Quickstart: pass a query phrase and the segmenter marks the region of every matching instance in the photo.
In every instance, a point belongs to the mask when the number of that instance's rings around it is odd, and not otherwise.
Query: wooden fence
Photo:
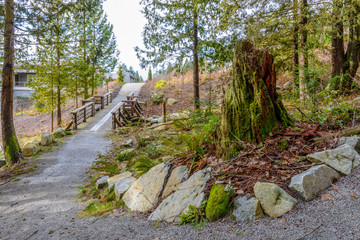
[[[73,128],[75,131],[80,123],[86,122],[87,119],[91,117],[95,116],[95,104],[94,102],[90,102],[88,103],[87,103],[83,106],[71,112],[72,116],[72,122]]]
[[[141,118],[144,110],[143,109],[140,105],[138,99],[139,101],[139,97],[134,95],[134,93],[131,93],[128,97],[127,95],[127,100],[122,101],[121,105],[120,103],[111,113],[112,115],[112,128],[116,130],[116,127],[121,127],[126,125],[130,122],[132,118],[137,117]]]
[[[96,111],[99,111],[100,109],[104,109],[105,106],[110,104],[112,101],[112,92],[109,92],[103,95],[97,95],[89,98],[82,101],[83,106],[71,112],[72,116],[72,123],[71,121],[67,128],[68,130],[72,124],[74,130],[78,129],[78,125],[84,122],[89,118],[95,116]]]

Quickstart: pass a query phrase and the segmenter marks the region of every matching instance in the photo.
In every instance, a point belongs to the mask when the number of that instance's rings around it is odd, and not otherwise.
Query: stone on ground
[[[347,144],[346,144],[332,150],[327,150],[308,155],[307,158],[310,162],[318,163],[322,162],[340,172],[346,175],[350,174],[353,168],[359,165],[360,163],[360,156],[355,149],[351,146]]]
[[[340,146],[346,144],[350,145],[351,146],[359,153],[360,153],[360,137],[343,137],[339,139],[338,146]]]
[[[177,101],[179,100],[177,100],[173,98],[168,98],[167,101],[167,105],[170,106],[174,105],[179,102]]]
[[[123,142],[122,141],[121,146],[125,147],[130,148],[134,147],[134,141],[132,140],[128,140]]]
[[[66,132],[65,129],[61,128],[59,128],[54,132],[53,136],[54,134],[54,137],[62,137],[66,136]]]
[[[160,194],[163,189],[165,180],[169,173],[170,165],[168,164],[162,163],[152,168],[146,173],[139,178],[129,189],[124,195],[122,199],[124,203],[131,211],[135,211],[146,212],[153,208],[158,202]]]
[[[206,218],[210,221],[214,221],[226,215],[230,212],[231,208],[231,197],[232,193],[230,192],[226,192],[225,189],[227,187],[221,184],[216,184],[212,186],[208,201],[205,210]]]
[[[115,192],[116,199],[120,199],[136,180],[136,178],[135,178],[131,176],[120,179],[116,182],[114,190]]]
[[[128,171],[123,173],[122,173],[108,178],[108,184],[109,188],[110,188],[116,184],[116,182],[117,182],[122,179],[128,177],[132,176],[132,173]]]
[[[320,165],[311,168],[304,172],[293,177],[292,178],[289,187],[296,192],[307,201],[311,200],[317,197],[319,193],[330,187],[334,180],[339,178],[340,174],[331,168],[325,165]]]
[[[108,184],[108,182],[109,176],[104,176],[102,177],[96,181],[95,186],[97,189],[101,189],[107,186]]]
[[[255,220],[264,216],[264,214],[261,208],[260,202],[255,198],[254,197],[249,199],[248,198],[247,196],[242,196],[237,198],[234,202],[234,210],[232,214],[233,214],[236,219],[236,221],[247,221],[251,222]]]
[[[0,167],[2,167],[6,165],[6,160],[4,159],[0,159]]]
[[[275,184],[271,183],[257,182],[254,187],[255,196],[260,202],[262,208],[266,214],[273,218],[276,218],[283,215],[293,209],[297,203],[296,199],[295,199],[288,194],[281,188]]]
[[[29,157],[35,154],[39,151],[39,143],[37,142],[30,142],[25,144],[22,150],[23,154],[25,157]]]
[[[41,139],[41,145],[43,146],[47,146],[52,144],[54,140],[53,137],[54,136],[50,133],[48,132],[42,132]]]
[[[176,168],[172,171],[162,195],[162,198],[166,198],[168,196],[174,191],[178,190],[181,183],[188,179],[188,170],[186,166],[181,166]]]
[[[205,190],[207,181],[210,179],[210,175],[211,169],[207,168],[197,172],[191,176],[188,180],[182,183],[177,191],[173,194],[164,199],[160,205],[156,209],[149,217],[149,220],[159,221],[176,222],[180,221],[180,215],[186,211],[191,204],[199,208],[205,199],[205,195],[204,190]]]

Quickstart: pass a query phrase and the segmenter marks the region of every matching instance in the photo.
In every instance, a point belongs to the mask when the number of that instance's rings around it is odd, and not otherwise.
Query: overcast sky
[[[114,32],[116,36],[118,48],[120,52],[120,61],[128,66],[128,67],[133,66],[135,70],[138,70],[142,77],[146,80],[148,71],[140,68],[140,63],[136,56],[136,52],[134,51],[134,47],[138,46],[143,47],[142,34],[144,24],[145,25],[146,21],[141,12],[140,0],[107,0],[104,4],[104,9],[108,16],[108,20],[114,27]]]

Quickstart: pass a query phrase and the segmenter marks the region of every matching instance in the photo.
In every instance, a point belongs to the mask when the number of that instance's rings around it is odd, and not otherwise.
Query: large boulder
[[[47,146],[52,144],[54,140],[53,137],[54,136],[50,133],[48,132],[42,132],[41,139],[41,145],[43,146]]]
[[[30,142],[25,144],[22,150],[23,154],[25,157],[29,157],[35,154],[39,151],[39,142]]]
[[[320,165],[311,168],[304,172],[293,177],[292,178],[289,187],[296,192],[307,201],[311,200],[317,197],[319,193],[330,187],[334,180],[339,178],[340,174],[331,168],[325,165]]]
[[[188,170],[186,166],[181,166],[176,168],[172,171],[162,195],[162,198],[165,198],[173,192],[178,190],[181,183],[188,179]]]
[[[295,199],[288,194],[281,188],[275,184],[271,183],[257,182],[254,187],[255,197],[259,200],[262,207],[265,213],[271,217],[276,218],[283,215],[294,208],[297,202]]]
[[[210,221],[214,221],[226,215],[230,212],[231,208],[231,196],[233,191],[225,191],[226,186],[225,186],[221,184],[216,184],[212,186],[208,201],[205,210],[206,218]]]
[[[340,138],[338,142],[338,146],[340,146],[346,144],[350,145],[351,146],[359,153],[360,153],[360,137],[343,137],[341,138]]]
[[[53,134],[54,137],[62,137],[66,136],[66,132],[65,129],[61,128],[58,128]]]
[[[351,146],[347,144],[346,144],[332,150],[327,150],[308,155],[307,158],[310,161],[316,163],[324,163],[327,165],[344,174],[347,175],[351,173],[352,169],[360,164],[360,156],[355,149]]]
[[[116,199],[118,199],[119,200],[132,185],[136,180],[137,179],[131,176],[129,176],[124,178],[123,178],[117,181],[114,188]]]
[[[108,182],[109,189],[117,183],[115,182],[117,182],[122,179],[128,177],[132,176],[132,173],[128,171],[111,177],[109,177],[107,182]]]
[[[101,189],[107,186],[108,184],[108,182],[109,176],[104,176],[102,177],[96,181],[95,186],[97,189]]]
[[[236,219],[236,221],[247,221],[251,222],[255,220],[264,216],[264,214],[261,208],[260,203],[255,197],[248,199],[248,197],[246,196],[242,196],[237,198],[234,202],[234,210],[232,214]]]
[[[170,106],[174,105],[179,102],[177,101],[179,100],[177,100],[173,98],[168,98],[167,101],[167,105]]]
[[[147,173],[143,175],[136,181],[134,183],[124,195],[122,199],[124,203],[131,211],[135,211],[146,212],[153,208],[158,202],[160,194],[163,189],[165,180],[168,176],[170,167],[170,164],[162,163],[150,169]]]
[[[186,181],[182,183],[177,191],[173,194],[164,199],[160,205],[156,209],[149,217],[149,220],[159,221],[176,222],[180,221],[180,215],[186,211],[191,204],[199,208],[205,199],[205,195],[204,190],[205,190],[207,181],[210,179],[210,173],[212,169],[208,168],[203,170],[199,171],[194,174]]]

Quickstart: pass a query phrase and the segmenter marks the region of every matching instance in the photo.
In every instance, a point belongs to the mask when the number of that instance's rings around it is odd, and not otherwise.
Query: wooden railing
[[[135,117],[142,117],[143,109],[140,105],[138,101],[138,97],[133,95],[135,93],[131,93],[128,97],[127,95],[127,100],[122,101],[111,113],[112,115],[112,128],[116,130],[116,127],[121,127],[126,125],[129,124],[130,120]]]
[[[73,130],[76,130],[78,127],[78,125],[84,122],[89,118],[95,116],[96,111],[98,111],[108,105],[112,102],[112,92],[109,92],[103,95],[97,95],[81,101],[83,106],[71,112],[72,117],[72,121],[68,125],[67,129],[70,129],[72,125]]]
[[[85,122],[89,118],[95,116],[95,103],[93,102],[89,102],[83,106],[71,112],[72,116],[73,129],[76,130],[79,124]]]

